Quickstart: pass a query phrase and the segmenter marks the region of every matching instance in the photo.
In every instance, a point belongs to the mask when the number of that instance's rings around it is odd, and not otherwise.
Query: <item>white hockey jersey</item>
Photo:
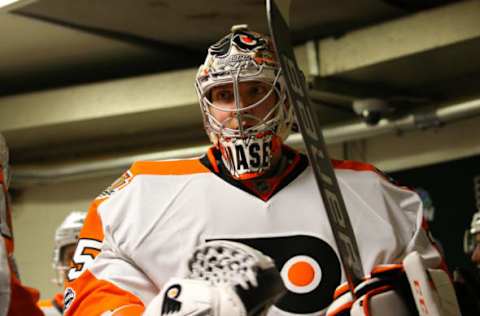
[[[221,175],[214,153],[211,149],[203,159],[155,162],[137,162],[115,183],[96,200],[90,210],[73,259],[75,267],[70,270],[65,296],[66,315],[99,315],[106,311],[133,304],[148,305],[169,278],[184,275],[187,269],[184,261],[198,244],[210,240],[223,239],[245,243],[272,257],[281,273],[288,292],[269,312],[268,316],[305,315],[320,315],[331,302],[335,288],[345,280],[331,228],[312,171],[304,156],[290,151],[290,166],[284,176],[275,183],[265,184],[267,194],[260,197],[247,188]],[[410,251],[417,250],[433,265],[439,265],[441,258],[422,228],[421,200],[413,191],[394,185],[370,165],[349,161],[334,161],[335,170],[357,240],[364,271],[368,272],[377,264],[399,262]],[[101,253],[93,260],[100,247]]]

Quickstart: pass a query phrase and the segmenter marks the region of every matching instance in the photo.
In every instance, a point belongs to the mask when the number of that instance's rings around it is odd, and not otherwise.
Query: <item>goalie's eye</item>
[[[213,88],[211,94],[211,102],[215,104],[219,104],[230,103],[234,101],[234,95],[233,88],[230,84],[229,86],[225,85],[226,86],[221,86],[217,88]]]

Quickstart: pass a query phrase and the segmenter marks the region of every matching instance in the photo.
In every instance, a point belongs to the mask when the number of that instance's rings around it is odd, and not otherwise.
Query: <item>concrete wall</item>
[[[55,276],[51,264],[55,229],[59,226],[68,213],[74,210],[87,210],[91,200],[113,181],[113,177],[104,177],[85,181],[69,182],[46,186],[33,187],[19,193],[13,202],[13,220],[15,239],[15,254],[22,282],[27,285],[35,287],[40,290],[42,299],[50,297],[60,289],[50,281]]]

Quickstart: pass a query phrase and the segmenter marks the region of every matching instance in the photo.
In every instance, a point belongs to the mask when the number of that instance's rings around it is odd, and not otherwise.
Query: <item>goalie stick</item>
[[[289,21],[290,0],[267,0],[267,14],[270,31],[274,44],[276,53],[285,77],[289,102],[293,105],[299,127],[303,137],[308,157],[316,179],[319,190],[321,194],[341,259],[342,264],[352,295],[355,285],[359,284],[364,276],[363,269],[355,237],[341,192],[329,157],[326,151],[325,144],[314,110],[309,99],[303,75],[298,68],[291,43],[288,23]]]

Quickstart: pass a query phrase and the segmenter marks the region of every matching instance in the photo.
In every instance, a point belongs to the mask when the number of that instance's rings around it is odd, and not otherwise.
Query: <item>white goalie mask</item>
[[[68,246],[76,244],[79,237],[80,231],[83,226],[87,213],[85,212],[74,211],[69,214],[55,232],[53,257],[52,264],[56,274],[53,282],[58,285],[63,285],[65,272],[68,270],[71,258],[64,258],[64,252]]]
[[[293,119],[293,109],[287,102],[285,83],[278,63],[275,56],[270,38],[258,33],[250,31],[246,25],[232,26],[232,32],[210,47],[204,64],[200,66],[196,78],[196,89],[198,94],[206,131],[212,143],[220,150],[223,163],[232,176],[237,179],[248,179],[260,176],[270,169],[275,151],[281,150],[281,144],[289,135]],[[213,100],[212,91],[221,87],[229,87],[233,101],[222,104]],[[244,86],[259,85],[266,88],[258,92],[259,96],[250,103],[244,100]]]
[[[9,150],[4,137],[0,132],[0,166],[1,170],[2,170],[4,183],[7,189],[9,186],[10,179],[9,164]]]

